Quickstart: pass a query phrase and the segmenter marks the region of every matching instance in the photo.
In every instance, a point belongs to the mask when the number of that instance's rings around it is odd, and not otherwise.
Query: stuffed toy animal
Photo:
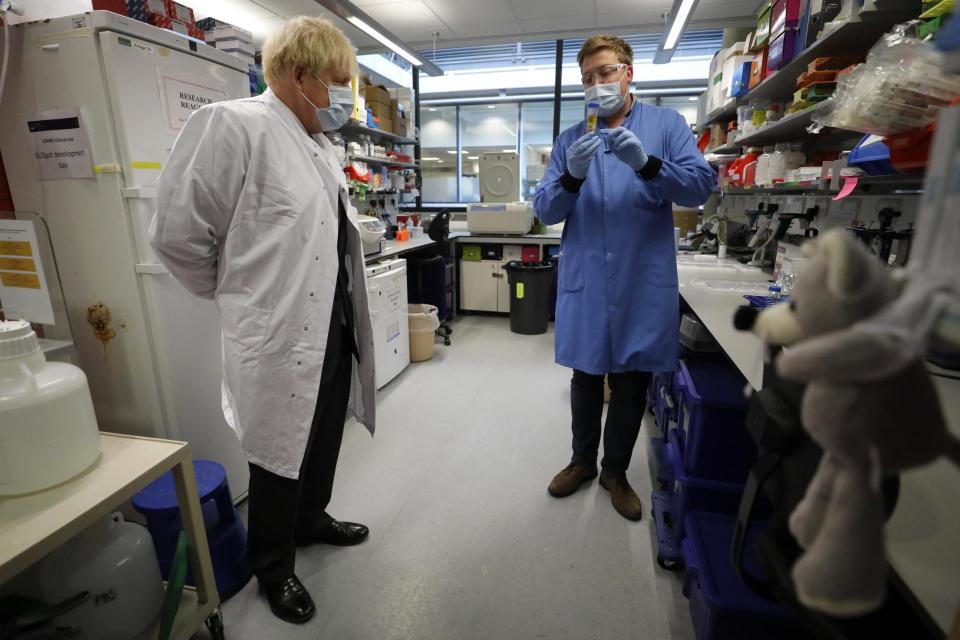
[[[769,344],[786,346],[774,362],[779,376],[806,384],[800,415],[805,430],[825,452],[803,499],[790,516],[790,531],[805,550],[793,567],[792,574],[798,599],[807,607],[835,616],[857,616],[879,608],[885,599],[887,581],[883,539],[884,511],[880,487],[881,477],[924,465],[945,454],[960,466],[960,442],[947,431],[937,395],[920,356],[903,357],[904,351],[882,334],[864,330],[856,324],[870,318],[898,297],[901,287],[884,265],[841,230],[833,230],[803,246],[809,259],[797,277],[789,304],[778,304],[761,312],[745,307],[735,317],[736,328],[753,331]]]

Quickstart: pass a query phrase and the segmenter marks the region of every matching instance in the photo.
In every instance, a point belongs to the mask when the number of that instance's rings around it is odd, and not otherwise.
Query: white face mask
[[[620,94],[620,81],[613,82],[594,85],[585,90],[585,99],[588,103],[593,102],[599,104],[599,115],[603,117],[607,117],[617,112],[623,105],[625,101],[625,96]]]
[[[340,129],[351,117],[354,107],[353,91],[351,87],[331,86],[326,85],[319,77],[315,76],[328,90],[330,106],[321,108],[316,106],[301,90],[301,94],[308,103],[314,107],[321,130],[326,132]]]

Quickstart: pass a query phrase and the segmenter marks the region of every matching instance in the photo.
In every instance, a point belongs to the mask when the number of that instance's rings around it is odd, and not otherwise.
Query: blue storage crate
[[[746,412],[750,402],[744,393],[747,381],[737,369],[724,361],[681,361],[676,381],[681,395],[677,419],[680,445],[685,469],[690,475],[707,479],[743,483],[757,456],[756,446],[745,426]]]
[[[685,534],[682,524],[686,515],[693,511],[737,513],[744,488],[742,484],[717,481],[690,476],[685,470],[678,439],[678,431],[673,429],[667,437],[666,457],[673,470],[673,481],[669,490],[653,492],[651,498],[658,547],[657,560],[661,567],[668,569],[680,568],[683,563],[681,542]]]
[[[654,467],[654,476],[658,484],[660,489],[668,489],[672,484],[674,479],[673,468],[672,464],[667,453],[667,439],[665,435],[664,437],[651,437],[649,441],[650,453]]]
[[[722,481],[695,476],[689,473],[677,439],[676,430],[668,436],[667,453],[673,468],[673,484],[671,489],[675,519],[679,526],[686,514],[692,511],[703,511],[725,513],[737,513],[744,488],[744,483]]]
[[[651,386],[655,392],[655,396],[653,400],[653,406],[656,423],[662,436],[666,436],[671,427],[671,423],[675,423],[677,418],[676,411],[676,401],[674,393],[674,372],[654,374]]]
[[[899,173],[890,160],[890,150],[882,140],[870,144],[866,144],[871,135],[865,135],[851,152],[848,159],[848,165],[859,168],[870,175],[890,175]]]
[[[750,591],[735,572],[730,556],[735,517],[717,514],[692,512],[684,520],[685,535],[682,544],[682,553],[687,572],[684,579],[683,592],[688,599],[691,618],[697,640],[744,640],[772,638],[793,638],[803,635],[803,628],[789,608],[764,599]],[[755,552],[755,539],[765,526],[758,523],[749,529],[745,545],[744,567],[751,575],[763,577]]]

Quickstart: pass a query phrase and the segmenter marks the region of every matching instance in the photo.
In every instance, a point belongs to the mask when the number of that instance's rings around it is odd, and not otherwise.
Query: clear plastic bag
[[[917,39],[917,20],[894,27],[875,44],[868,55],[865,63],[850,73],[840,77],[833,99],[820,104],[814,112],[811,130],[817,132],[823,127],[833,127],[880,135],[889,135],[921,128],[935,121],[940,110],[960,95],[960,78],[945,74],[941,65],[942,55],[932,45]]]

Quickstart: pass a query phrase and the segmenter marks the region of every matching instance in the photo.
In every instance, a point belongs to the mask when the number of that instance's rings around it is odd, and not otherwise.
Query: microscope
[[[906,229],[898,230],[891,229],[895,219],[901,217],[902,212],[889,208],[883,208],[877,214],[880,224],[878,228],[869,228],[860,223],[851,224],[847,228],[852,231],[859,241],[878,256],[882,262],[889,263],[892,252],[894,241],[906,241],[902,258],[898,256],[896,261],[905,265],[909,257],[910,244],[913,234],[912,226]]]

